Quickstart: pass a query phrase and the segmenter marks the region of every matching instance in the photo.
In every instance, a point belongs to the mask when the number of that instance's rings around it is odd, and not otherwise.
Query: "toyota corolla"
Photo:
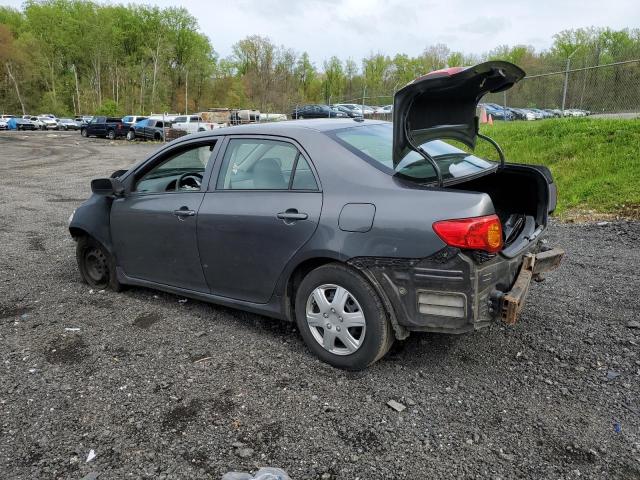
[[[93,195],[76,210],[70,221],[70,233],[77,241],[77,261],[82,278],[94,288],[120,289],[124,285],[144,286],[295,322],[307,346],[322,360],[342,369],[362,369],[383,357],[395,339],[403,339],[415,331],[459,334],[484,327],[495,321],[515,323],[532,280],[559,265],[563,252],[545,244],[543,237],[556,202],[556,188],[548,168],[506,162],[498,144],[478,131],[477,104],[484,94],[508,89],[525,75],[520,68],[505,62],[489,62],[472,67],[441,70],[418,78],[395,94],[392,122],[352,119],[319,119],[229,127],[182,137],[166,145],[137,165],[92,182]],[[493,144],[500,161],[488,161],[472,153],[478,139]]]

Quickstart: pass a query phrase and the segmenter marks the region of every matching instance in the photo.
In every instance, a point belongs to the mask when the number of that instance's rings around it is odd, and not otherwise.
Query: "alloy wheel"
[[[326,350],[335,355],[349,355],[354,353],[362,346],[366,331],[366,324],[364,312],[354,295],[343,287],[333,284],[323,284],[314,289],[309,296],[306,305],[306,320],[314,339]]]

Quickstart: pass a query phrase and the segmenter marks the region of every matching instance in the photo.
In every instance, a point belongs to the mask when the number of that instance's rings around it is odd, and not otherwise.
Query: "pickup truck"
[[[189,116],[180,116],[176,117],[172,123],[172,128],[186,131],[188,133],[194,133],[203,131],[212,130],[221,126],[216,123],[205,122],[199,115],[191,115]]]
[[[84,137],[94,136],[99,137],[105,137],[112,140],[118,137],[126,137],[129,128],[122,122],[121,118],[100,116],[95,116],[85,125],[81,126],[81,135]]]

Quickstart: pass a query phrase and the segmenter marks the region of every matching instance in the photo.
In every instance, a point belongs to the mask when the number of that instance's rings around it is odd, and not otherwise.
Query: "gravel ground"
[[[291,324],[136,287],[121,293],[93,292],[81,281],[75,265],[74,244],[65,227],[69,214],[89,193],[89,180],[143,158],[157,146],[81,138],[79,134],[15,133],[0,133],[0,360],[0,479],[80,479],[94,471],[101,479],[144,478],[172,479],[219,478],[229,470],[254,471],[261,466],[283,467],[294,479],[551,478],[640,479],[640,339],[638,281],[640,223],[554,224],[549,239],[567,250],[565,264],[542,283],[533,285],[522,319],[515,327],[495,326],[463,337],[418,333],[394,347],[387,357],[363,373],[345,373],[321,363],[309,353]],[[400,413],[386,405],[392,399],[407,407]],[[91,449],[96,458],[86,462]]]

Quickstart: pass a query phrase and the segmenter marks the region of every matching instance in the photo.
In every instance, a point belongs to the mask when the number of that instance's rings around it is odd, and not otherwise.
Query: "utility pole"
[[[188,115],[188,70],[186,70],[185,83],[185,115]]]
[[[580,45],[567,57],[567,61],[565,73],[565,78],[563,91],[562,106],[562,114],[564,118],[565,112],[565,108],[568,83],[570,66],[570,62],[572,57],[581,47]]]

